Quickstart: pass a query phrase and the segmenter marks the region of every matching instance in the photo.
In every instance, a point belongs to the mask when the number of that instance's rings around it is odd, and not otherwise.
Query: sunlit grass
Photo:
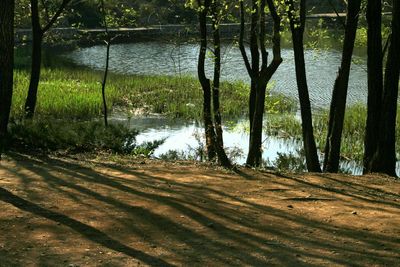
[[[139,111],[143,113],[160,113],[171,117],[197,119],[201,119],[203,98],[201,87],[197,79],[192,77],[156,76],[134,76],[110,74],[106,90],[108,105],[110,111],[117,106],[121,107],[128,113],[134,114]],[[102,115],[101,81],[102,77],[102,72],[86,70],[50,69],[43,69],[39,86],[36,116],[52,117],[62,119],[87,119]],[[248,108],[249,85],[242,82],[229,83],[224,81],[221,85],[221,112],[226,117],[238,117],[247,114]],[[29,73],[24,70],[17,70],[15,74],[15,84],[12,113],[14,119],[23,116],[24,104],[29,83]],[[269,94],[266,101],[266,112],[276,112],[287,111],[295,109],[295,103],[289,99],[277,94]],[[271,90],[273,83],[269,89]]]

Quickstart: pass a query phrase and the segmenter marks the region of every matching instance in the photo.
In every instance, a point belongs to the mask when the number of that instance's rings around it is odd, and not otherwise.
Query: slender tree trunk
[[[220,100],[219,96],[220,84],[221,62],[221,46],[220,33],[218,13],[218,7],[216,2],[214,1],[212,5],[212,12],[213,18],[212,22],[214,45],[214,75],[212,93],[213,91],[213,105],[214,121],[216,136],[215,142],[215,146],[219,161],[222,166],[229,168],[232,166],[230,161],[225,152],[223,138],[222,121],[220,109]]]
[[[207,48],[207,16],[210,6],[210,0],[204,0],[204,8],[201,8],[199,12],[199,17],[200,35],[201,39],[200,44],[200,49],[198,63],[198,77],[202,87],[203,91],[203,117],[205,130],[207,155],[209,160],[213,160],[216,156],[215,141],[215,132],[212,119],[212,114],[211,103],[212,99],[211,92],[211,84],[209,79],[207,79],[205,72],[205,60]],[[198,0],[199,6],[203,6],[200,0]]]
[[[45,33],[52,27],[59,17],[65,8],[71,0],[63,0],[61,4],[58,9],[52,17],[47,17],[48,20],[46,25],[42,29],[40,22],[40,16],[39,11],[38,0],[30,0],[31,11],[32,31],[33,36],[32,45],[32,56],[31,73],[30,82],[29,86],[28,93],[25,103],[25,117],[29,119],[33,118],[36,106],[37,98],[38,87],[40,78],[41,66],[41,59],[43,38]],[[47,6],[43,8],[47,10]]]
[[[282,61],[280,43],[280,18],[277,12],[273,0],[260,0],[262,1],[253,0],[252,3],[250,42],[251,62],[248,58],[244,45],[244,26],[245,22],[244,7],[243,1],[240,2],[241,23],[240,28],[239,47],[248,73],[251,79],[251,90],[249,100],[250,137],[249,144],[249,150],[246,162],[247,166],[260,166],[262,162],[262,138],[263,120],[265,105],[265,101],[266,87],[272,76],[276,71]],[[266,3],[273,19],[274,29],[272,38],[273,44],[273,60],[268,65],[268,53],[265,46],[266,25],[265,12]],[[260,58],[261,60],[261,69],[260,66]]]
[[[367,112],[366,131],[364,143],[364,173],[372,172],[372,166],[371,166],[373,155],[376,153],[378,145],[378,138],[381,131],[380,126],[382,100],[383,86],[383,76],[382,47],[381,18],[382,5],[380,0],[368,0],[367,7],[367,21],[368,25],[367,50],[368,57],[367,61],[368,75],[368,89]]]
[[[292,38],[295,61],[296,77],[297,81],[300,104],[302,123],[302,131],[307,169],[311,172],[321,172],[316,145],[313,132],[312,117],[311,107],[308,90],[304,54],[303,36],[306,16],[306,0],[300,0],[300,19],[294,17],[296,12],[294,7],[293,0],[290,0],[286,2],[289,4],[289,8],[288,12],[292,34]]]
[[[371,162],[371,171],[385,173],[391,176],[396,176],[396,153],[395,149],[396,141],[396,122],[399,84],[400,66],[400,54],[398,49],[400,48],[400,1],[393,1],[392,22],[392,32],[389,39],[390,41],[386,65],[384,86],[381,117],[379,131],[379,140],[377,150]]]
[[[249,149],[246,161],[246,165],[251,166],[258,166],[261,164],[262,148],[262,119],[264,111],[260,112],[260,107],[262,99],[259,91],[261,87],[259,79],[260,62],[259,39],[259,29],[260,9],[261,9],[257,0],[253,0],[252,3],[251,26],[250,31],[250,43],[251,65],[252,72],[250,93],[249,98],[249,120],[250,126],[249,145]]]
[[[4,0],[1,8],[0,9],[0,158],[3,151],[6,140],[7,130],[9,119],[12,99],[13,85],[13,77],[14,33],[14,0]]]
[[[342,60],[334,86],[331,103],[329,120],[328,131],[325,148],[324,171],[329,172],[338,172],[339,167],[340,151],[342,135],[346,104],[348,85],[351,63],[355,40],[361,3],[361,0],[353,0],[348,2],[347,17],[345,28],[345,35],[342,54]]]
[[[106,94],[105,92],[108,74],[109,66],[110,51],[111,41],[110,32],[109,34],[108,28],[105,9],[104,4],[104,0],[101,0],[101,6],[103,17],[103,22],[105,29],[106,41],[106,62],[104,74],[102,84],[102,93],[103,111],[104,121],[105,127],[108,127],[108,112],[107,107]]]
[[[25,104],[25,114],[26,118],[30,119],[33,117],[36,105],[37,99],[37,94],[40,76],[41,68],[41,61],[43,34],[40,24],[38,1],[36,0],[31,0],[31,10],[32,32],[33,38],[32,42],[31,73],[28,94]]]
[[[111,41],[109,40],[106,45],[106,64],[103,78],[102,85],[102,95],[103,111],[104,121],[105,127],[108,127],[108,111],[106,97],[106,91],[105,93],[107,80],[108,75],[109,63],[110,51]]]
[[[257,90],[259,86],[257,81],[259,73],[260,65],[260,55],[258,41],[258,33],[259,9],[258,5],[257,0],[253,0],[252,5],[251,23],[250,30],[250,43],[251,65],[252,72],[251,85],[249,99],[249,112],[250,132],[253,128],[253,124],[256,107]],[[249,142],[252,143],[252,136],[250,133]]]

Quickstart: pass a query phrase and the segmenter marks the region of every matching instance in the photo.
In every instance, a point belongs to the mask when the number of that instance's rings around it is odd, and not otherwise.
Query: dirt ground
[[[243,168],[235,173],[208,166],[189,163],[175,163],[145,160],[117,159],[105,161],[88,157],[37,157],[11,153],[0,162],[0,266],[230,266],[400,266],[400,181],[384,176],[354,176],[323,174],[281,174],[257,171]]]

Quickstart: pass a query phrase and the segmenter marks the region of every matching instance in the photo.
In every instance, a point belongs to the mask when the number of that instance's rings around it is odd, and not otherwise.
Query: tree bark
[[[28,94],[25,104],[25,118],[30,119],[33,117],[36,106],[37,98],[37,94],[40,76],[41,68],[41,57],[43,36],[43,32],[40,25],[39,11],[38,2],[37,0],[31,0],[31,14],[32,32],[33,38],[32,42],[31,73]]]
[[[14,0],[4,0],[0,9],[0,158],[5,144],[5,138],[6,138],[12,100],[13,84],[14,40]]]
[[[385,173],[391,176],[396,176],[396,153],[395,149],[396,141],[396,121],[399,83],[400,67],[400,54],[398,50],[400,46],[400,1],[393,1],[392,20],[392,32],[389,39],[390,41],[386,65],[381,116],[379,131],[379,138],[377,150],[371,162],[371,171]]]
[[[244,45],[244,26],[245,22],[244,7],[243,1],[240,2],[241,24],[240,28],[239,47],[248,73],[251,79],[251,89],[249,99],[250,138],[249,143],[249,150],[246,162],[246,166],[260,166],[262,162],[262,137],[263,121],[265,106],[265,98],[267,85],[271,78],[278,68],[282,61],[281,55],[280,38],[280,19],[273,1],[271,0],[260,0],[262,1],[252,0],[252,7],[250,41],[251,63],[249,60]],[[274,27],[272,39],[273,43],[273,59],[268,66],[268,53],[265,46],[266,24],[265,11],[266,3],[273,19]],[[260,66],[260,58],[261,60],[261,69]]]
[[[37,98],[38,87],[40,78],[41,68],[42,44],[44,35],[54,24],[65,8],[71,0],[63,0],[60,6],[54,15],[50,18],[46,25],[42,28],[40,21],[39,7],[38,0],[31,0],[31,10],[32,32],[33,37],[32,44],[32,54],[31,73],[30,82],[29,86],[28,93],[25,103],[25,117],[29,119],[33,118],[36,106]]]
[[[111,41],[111,37],[108,28],[105,9],[104,4],[104,0],[101,0],[101,7],[103,18],[103,22],[105,29],[106,41],[105,39],[106,47],[106,62],[105,69],[103,77],[102,86],[102,93],[103,111],[104,121],[105,127],[108,127],[108,113],[106,97],[106,91],[105,93],[108,74],[109,66],[110,51]]]
[[[215,0],[214,0],[212,4],[212,14],[213,18],[212,23],[213,32],[214,50],[214,74],[212,91],[213,95],[213,105],[214,123],[216,136],[215,141],[215,146],[219,162],[223,166],[227,168],[231,168],[232,166],[230,161],[225,152],[224,147],[223,136],[222,121],[220,109],[220,100],[219,96],[220,84],[221,62],[221,46],[220,33],[218,11],[218,5]]]
[[[368,26],[367,35],[368,33],[367,42],[367,51],[368,57],[367,61],[368,77],[368,89],[367,112],[366,131],[364,143],[364,173],[368,173],[372,171],[372,167],[371,165],[373,156],[377,152],[378,142],[378,138],[381,131],[380,126],[383,85],[382,37],[381,28],[381,15],[382,7],[381,0],[368,0],[367,5],[367,22]]]
[[[336,173],[339,169],[340,151],[344,119],[346,106],[346,102],[351,63],[355,40],[361,3],[361,0],[352,0],[348,2],[345,30],[345,35],[342,54],[342,60],[334,86],[332,96],[327,136],[325,148],[324,171]]]
[[[203,6],[199,12],[199,16],[200,38],[201,36],[200,45],[200,49],[198,63],[198,77],[202,87],[203,91],[203,117],[205,130],[206,142],[207,155],[209,160],[213,160],[216,156],[215,139],[215,132],[212,119],[212,112],[211,103],[212,99],[211,92],[211,85],[210,80],[206,77],[205,70],[205,60],[207,48],[207,15],[211,4],[210,0],[205,0],[203,5],[200,0],[198,0],[199,7]]]
[[[306,163],[308,171],[313,172],[321,172],[316,145],[313,132],[312,117],[311,106],[309,96],[305,65],[304,52],[303,38],[306,16],[306,0],[300,0],[300,9],[299,7],[300,14],[299,18],[294,17],[296,13],[293,0],[288,0],[287,3],[289,5],[288,14],[290,22],[295,61],[296,77],[298,88],[302,122],[302,131]]]

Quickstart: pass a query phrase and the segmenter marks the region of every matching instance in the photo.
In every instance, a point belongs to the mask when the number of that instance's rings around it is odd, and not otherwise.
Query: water
[[[112,122],[118,123],[122,123],[131,128],[138,129],[140,134],[137,137],[137,142],[142,143],[148,141],[160,140],[166,138],[165,142],[155,150],[154,156],[159,157],[171,150],[190,152],[198,148],[204,141],[204,129],[202,125],[195,121],[186,121],[174,119],[169,119],[160,115],[142,116],[136,116],[128,120],[124,114],[114,114],[111,119]],[[241,120],[234,123],[232,127],[224,127],[224,144],[228,152],[233,150],[242,152],[234,158],[235,163],[244,165],[248,149],[249,137],[246,127],[248,127],[248,120]],[[271,163],[275,161],[278,157],[278,153],[297,153],[297,150],[301,148],[301,143],[296,140],[291,140],[263,135],[263,146],[264,150],[263,155],[263,159]]]
[[[197,44],[186,44],[176,45],[168,43],[154,42],[142,42],[144,43],[118,44],[111,46],[110,70],[116,73],[125,74],[156,75],[197,75],[197,60],[199,49]],[[140,131],[137,139],[138,143],[163,139],[166,141],[155,151],[154,156],[159,157],[171,150],[182,151],[189,153],[199,147],[204,130],[198,123],[190,121],[171,120],[161,116],[136,117],[128,119],[123,115],[114,114],[112,120],[125,124]],[[341,58],[341,53],[335,50],[325,51],[306,50],[305,54],[307,65],[307,76],[309,84],[310,99],[314,107],[328,107],[331,97],[331,92]],[[282,93],[293,98],[298,98],[293,54],[291,49],[283,49],[282,54],[284,61],[273,77],[275,92]],[[301,141],[268,136],[263,136],[263,159],[271,165],[278,159],[280,154],[290,154],[299,156],[302,145]],[[249,82],[249,78],[243,63],[239,49],[232,45],[224,45],[223,52],[222,79],[229,81],[241,80]],[[235,159],[235,163],[244,164],[246,159],[249,135],[245,129],[248,124],[247,120],[241,120],[233,127],[224,127],[224,140],[227,151],[238,150],[242,152]],[[365,69],[365,59],[356,57],[357,64],[353,64],[349,83],[348,104],[366,102],[367,75]],[[100,70],[104,69],[105,57],[105,46],[93,46],[93,47],[78,49],[63,56],[78,65]],[[354,174],[361,174],[362,169],[356,162],[341,162],[341,168]],[[208,58],[207,71],[208,75],[212,78],[212,61]]]
[[[110,70],[119,74],[168,75],[197,75],[197,60],[199,48],[198,44],[183,44],[179,45],[159,42],[142,42],[127,44],[116,44],[111,47]],[[329,105],[331,97],[331,93],[341,59],[341,53],[336,50],[305,50],[305,57],[307,64],[307,74],[311,102],[314,107],[325,107]],[[289,49],[283,49],[282,54],[284,61],[272,78],[275,84],[274,91],[298,99],[293,51]],[[239,50],[236,46],[224,44],[223,49],[222,79],[229,81],[241,80],[250,81]],[[352,66],[350,77],[348,95],[348,103],[366,102],[367,96],[367,76],[364,58],[355,57],[355,62]],[[94,46],[93,47],[78,49],[64,56],[76,64],[100,70],[104,69],[105,57],[105,46]],[[208,59],[207,72],[211,78],[213,66],[210,58]]]

